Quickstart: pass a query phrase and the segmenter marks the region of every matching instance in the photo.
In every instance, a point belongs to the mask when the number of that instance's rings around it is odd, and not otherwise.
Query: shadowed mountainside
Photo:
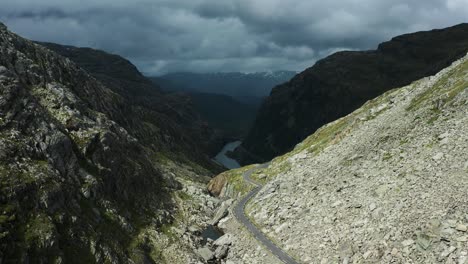
[[[295,75],[295,72],[289,71],[277,71],[275,72],[241,73],[240,72],[218,73],[196,73],[184,72],[172,73],[157,77],[150,77],[151,80],[160,85],[162,90],[166,91],[171,94],[175,93],[188,95],[194,103],[195,108],[210,125],[219,130],[226,138],[239,139],[244,138],[251,127],[255,118],[257,112],[263,100],[270,92],[273,87],[290,79]]]
[[[47,48],[10,32],[0,22],[0,263],[165,263],[169,254],[175,255],[168,248],[169,226],[184,220],[179,198],[182,188],[190,182],[203,185],[214,171],[222,170],[208,157],[211,131],[192,109],[187,97],[165,96],[145,78],[126,59],[99,51],[47,44]],[[179,240],[171,240],[177,253],[184,252],[190,260],[190,249]],[[71,60],[50,50],[52,48],[70,56]],[[189,215],[204,214],[192,209]]]
[[[242,164],[268,160],[289,150],[302,140],[324,124],[337,119],[360,107],[365,102],[393,88],[403,86],[421,78],[438,72],[466,54],[468,50],[468,24],[461,24],[456,26],[444,29],[401,35],[379,45],[377,50],[367,51],[347,51],[339,52],[319,61],[312,67],[297,75],[290,81],[274,88],[259,110],[255,123],[240,147],[236,151],[234,155]]]
[[[124,118],[112,118],[135,135],[139,140],[165,155],[170,155],[172,159],[188,159],[213,169],[210,159],[224,145],[221,135],[211,128],[195,109],[191,97],[181,94],[164,94],[157,85],[141,74],[133,64],[120,56],[89,48],[80,48],[50,43],[38,43],[68,58],[87,71],[112,90],[126,99],[126,103],[121,107],[124,112]]]

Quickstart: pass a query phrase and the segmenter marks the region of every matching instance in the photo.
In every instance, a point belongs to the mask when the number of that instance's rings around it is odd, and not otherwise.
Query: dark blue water
[[[215,156],[214,160],[218,162],[224,166],[229,169],[233,169],[241,167],[240,166],[240,165],[237,161],[226,156],[226,153],[235,149],[241,144],[241,141],[234,141],[236,142],[231,142],[225,145],[221,151]]]
[[[201,233],[201,235],[203,239],[202,243],[203,245],[206,244],[208,238],[214,241],[215,240],[216,240],[224,234],[220,229],[214,226],[210,225],[209,224]]]

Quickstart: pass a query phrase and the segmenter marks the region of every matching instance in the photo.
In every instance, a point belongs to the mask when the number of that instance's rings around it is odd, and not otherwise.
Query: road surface
[[[298,264],[298,262],[291,257],[285,252],[270,240],[267,236],[254,225],[247,216],[245,212],[245,207],[252,197],[256,195],[262,186],[259,184],[253,181],[250,177],[253,172],[258,169],[268,167],[269,163],[259,165],[243,173],[243,177],[245,181],[255,186],[255,188],[242,198],[240,202],[235,206],[234,210],[234,214],[240,223],[244,225],[247,229],[253,236],[253,237],[259,241],[271,252],[280,260],[284,263],[291,264]]]

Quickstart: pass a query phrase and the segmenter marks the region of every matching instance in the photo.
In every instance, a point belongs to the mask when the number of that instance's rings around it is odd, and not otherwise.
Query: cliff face
[[[86,48],[80,48],[49,43],[38,43],[69,59],[85,70],[111,90],[125,99],[125,103],[120,105],[120,110],[124,113],[120,116],[111,116],[113,120],[117,122],[146,145],[165,155],[169,155],[171,159],[189,160],[214,170],[219,170],[211,161],[210,157],[215,155],[222,146],[222,136],[209,126],[207,122],[203,120],[195,109],[189,96],[178,94],[166,94],[160,91],[159,87],[140,73],[135,66],[125,59],[117,55],[107,53],[103,51]]]
[[[24,39],[10,32],[0,22],[0,263],[138,263],[193,262],[189,247],[179,245],[171,228],[176,219],[182,228],[205,217],[201,211],[209,198],[190,184],[204,184],[211,173],[193,162],[198,161],[207,168],[216,170],[194,135],[183,131],[185,127],[191,132],[200,129],[196,116],[190,113],[189,107],[183,108],[184,100],[167,101],[151,83],[147,82],[132,65],[119,57],[102,53],[98,65],[83,56],[76,62],[96,72],[89,73],[70,60],[40,45]],[[180,210],[180,196],[198,203],[197,211],[188,201],[189,209]],[[193,240],[192,234],[184,234],[188,242]],[[198,214],[195,220],[187,217]],[[139,97],[147,93],[146,100]],[[212,207],[217,201],[210,201]],[[89,57],[94,58],[94,52]]]
[[[352,52],[351,51],[339,52],[319,61],[312,67],[297,75],[290,81],[282,85],[275,87],[260,109],[254,124],[240,148],[236,151],[236,155],[243,163],[268,160],[291,149],[295,145],[324,124],[343,116],[356,109],[368,100],[374,98],[388,90],[408,84],[420,78],[433,74],[446,67],[452,62],[465,55],[468,50],[468,24],[461,24],[450,28],[410,34],[395,37],[390,41],[380,44],[377,50]]]

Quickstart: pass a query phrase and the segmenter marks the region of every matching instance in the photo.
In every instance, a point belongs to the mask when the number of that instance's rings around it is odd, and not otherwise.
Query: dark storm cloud
[[[155,74],[171,71],[255,71],[285,69],[301,70],[313,64],[315,60],[340,49],[363,49],[374,48],[378,43],[403,33],[449,26],[468,20],[468,0],[430,0],[420,1],[386,0],[226,0],[102,0],[98,1],[84,0],[80,1],[48,0],[18,0],[2,4],[0,19],[8,25],[11,30],[31,39],[81,46],[90,46],[125,56],[138,65],[142,71]]]

